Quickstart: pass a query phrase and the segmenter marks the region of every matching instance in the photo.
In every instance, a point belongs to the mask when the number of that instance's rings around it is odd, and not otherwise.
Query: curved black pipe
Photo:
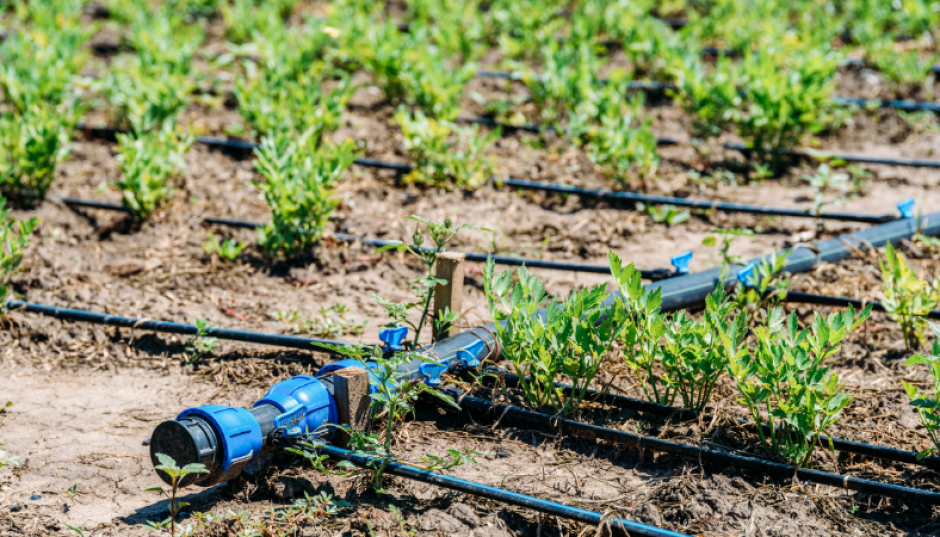
[[[649,450],[671,454],[688,460],[719,465],[724,468],[730,467],[783,477],[794,477],[800,480],[842,488],[869,494],[875,494],[933,505],[940,505],[940,493],[852,477],[819,470],[801,468],[772,461],[728,453],[603,427],[506,405],[499,404],[469,396],[458,397],[458,402],[462,410],[473,415],[478,419],[483,418],[499,419],[501,424],[511,424],[543,431],[549,430],[593,440],[603,440],[634,447],[640,450]]]
[[[604,525],[622,535],[653,537],[690,537],[687,535],[621,518],[605,518],[602,514],[542,499],[497,488],[390,461],[385,468],[385,473],[423,482],[521,507],[530,509],[547,514],[596,526]],[[337,460],[347,461],[361,468],[374,469],[382,465],[382,459],[324,444],[316,447],[316,451]]]
[[[197,327],[190,324],[134,318],[93,312],[84,310],[65,308],[15,300],[6,300],[6,307],[10,310],[20,310],[64,320],[75,321],[183,335],[194,335],[198,333]],[[318,352],[335,352],[323,345],[338,346],[352,345],[345,342],[252,332],[214,327],[206,330],[206,336],[220,339],[277,346]]]

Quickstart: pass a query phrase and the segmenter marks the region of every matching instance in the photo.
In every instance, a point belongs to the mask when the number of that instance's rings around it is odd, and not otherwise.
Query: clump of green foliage
[[[30,236],[41,220],[35,216],[25,220],[17,220],[10,217],[11,210],[7,205],[6,199],[0,194],[0,320],[6,313],[6,302],[10,295],[10,290],[9,286],[12,278],[19,270],[30,242]]]
[[[728,368],[742,396],[739,402],[748,408],[756,425],[762,447],[767,455],[800,467],[808,465],[818,437],[837,421],[842,411],[852,400],[837,375],[824,365],[825,360],[839,352],[842,341],[868,318],[871,310],[871,304],[857,315],[851,306],[841,312],[833,313],[827,318],[817,313],[811,327],[801,330],[795,313],[785,319],[782,307],[772,309],[766,322],[754,328],[756,344],[732,359]],[[765,433],[762,427],[765,419],[770,431]],[[719,332],[721,339],[729,338],[729,333]]]
[[[500,137],[498,129],[484,135],[478,126],[464,127],[430,118],[420,111],[411,113],[401,108],[394,116],[396,123],[400,126],[405,147],[413,160],[413,170],[404,177],[407,182],[438,187],[473,190],[485,184],[492,174],[492,164],[490,159],[484,156],[485,150]]]
[[[124,178],[111,183],[122,191],[122,203],[138,222],[145,221],[173,192],[170,181],[185,169],[184,155],[188,152],[195,140],[192,136],[181,137],[170,131],[161,130],[137,135],[118,134],[118,167]]]
[[[818,219],[826,205],[841,205],[849,192],[851,187],[850,181],[851,177],[848,173],[833,172],[827,163],[822,163],[813,175],[805,175],[801,178],[809,183],[814,192],[814,213]],[[834,190],[838,193],[835,199],[829,200],[827,194],[830,190]],[[823,224],[822,220],[817,220],[817,227],[823,229]]]
[[[238,241],[234,239],[227,239],[219,240],[214,234],[210,232],[208,241],[202,243],[203,249],[207,254],[214,255],[226,261],[232,261],[236,259],[238,255],[242,252],[247,245],[247,241]]]
[[[0,187],[16,202],[22,205],[29,205],[43,198],[53,183],[57,166],[67,159],[71,151],[69,143],[78,114],[75,109],[55,110],[43,105],[37,105],[20,114],[5,113],[0,116]]]
[[[172,457],[162,453],[155,454],[160,462],[154,469],[168,475],[171,481],[171,489],[168,494],[161,485],[148,486],[145,491],[158,493],[167,498],[170,515],[167,519],[161,522],[153,522],[149,521],[143,526],[151,529],[161,531],[169,528],[171,536],[175,535],[177,528],[176,519],[182,508],[189,506],[187,502],[175,500],[182,482],[187,476],[210,473],[204,464],[192,463],[180,468]]]
[[[672,70],[675,78],[676,90],[667,90],[677,101],[691,120],[693,135],[702,138],[708,138],[718,136],[730,125],[734,124],[742,104],[742,96],[738,89],[739,76],[737,66],[728,58],[720,56],[713,67],[709,68],[702,60],[698,50],[692,50],[677,58]]]
[[[907,349],[918,349],[923,343],[924,331],[927,326],[926,315],[940,305],[940,291],[936,283],[932,284],[919,278],[902,253],[896,250],[889,242],[885,247],[885,259],[879,262],[882,280],[884,298],[882,303],[892,320],[898,323]]]
[[[569,414],[578,411],[589,386],[607,355],[618,338],[632,327],[626,320],[627,311],[616,304],[604,305],[607,294],[605,284],[575,291],[564,301],[548,298],[538,276],[528,273],[524,266],[517,270],[495,274],[495,264],[491,258],[484,267],[485,290],[490,312],[496,322],[495,334],[506,358],[510,361],[520,380],[520,387],[528,404],[535,408],[550,406],[556,413]],[[616,276],[628,279],[638,273],[632,265],[622,268],[612,263]],[[569,379],[574,389],[566,390],[554,384],[562,378]],[[544,316],[535,313],[544,307]],[[612,252],[611,259],[619,261]]]
[[[730,253],[730,249],[734,241],[740,237],[751,237],[755,235],[754,231],[749,229],[734,228],[732,229],[715,229],[709,232],[709,234],[702,242],[702,246],[712,247],[718,246],[720,255],[722,261],[721,265],[725,273],[732,265],[744,263],[744,259],[739,255]],[[719,247],[718,240],[720,237],[721,243]]]
[[[506,0],[496,0],[491,3],[487,12],[487,22],[496,32],[498,44],[503,55],[508,58],[518,59],[533,57],[533,51],[537,51],[540,45],[553,39],[556,33],[565,22],[558,14],[567,4],[559,0],[524,0],[520,1]]]
[[[215,351],[220,345],[219,339],[208,335],[215,326],[204,319],[198,318],[195,321],[197,332],[189,337],[186,342],[184,353],[186,359],[183,365],[195,365],[205,357]]]
[[[410,253],[419,259],[426,271],[423,276],[409,281],[409,287],[416,295],[416,302],[394,303],[374,293],[372,298],[385,309],[387,315],[392,321],[385,326],[393,327],[406,324],[415,333],[412,342],[404,342],[406,348],[413,350],[418,348],[423,328],[430,322],[435,332],[443,331],[453,325],[457,320],[461,312],[452,312],[448,309],[440,316],[435,316],[430,310],[436,287],[448,283],[433,276],[438,257],[448,243],[455,238],[459,231],[465,229],[481,231],[490,231],[470,224],[455,225],[449,217],[442,222],[435,222],[412,215],[408,219],[419,223],[412,236],[412,244],[399,243],[381,247],[377,253],[393,250]],[[418,320],[412,320],[409,311],[416,308],[419,313]],[[425,246],[425,235],[431,239],[431,245]],[[421,231],[420,224],[424,224],[426,235]]]
[[[135,58],[126,61],[101,82],[101,89],[108,97],[113,109],[112,123],[123,128],[129,128],[138,135],[156,130],[166,131],[175,129],[177,115],[187,106],[189,96],[195,87],[190,77],[183,73],[178,73],[165,66],[145,68],[139,60]]]
[[[775,251],[770,255],[761,259],[754,265],[750,275],[745,282],[738,281],[735,286],[734,299],[738,306],[747,317],[749,325],[761,319],[767,319],[769,309],[779,304],[786,296],[786,291],[790,288],[789,273],[784,272],[786,261],[792,250],[786,250],[779,253]]]
[[[929,355],[915,354],[904,363],[908,366],[926,365],[933,384],[928,393],[921,393],[917,387],[907,382],[902,380],[902,384],[905,392],[911,401],[910,405],[914,407],[933,445],[920,452],[917,457],[919,460],[933,453],[940,452],[940,325],[928,321],[929,328],[935,337]]]
[[[265,180],[252,183],[260,190],[272,212],[271,220],[258,230],[258,242],[265,254],[270,257],[292,257],[308,250],[321,238],[338,203],[333,187],[340,178],[343,171],[351,165],[357,156],[352,140],[347,140],[340,144],[319,144],[316,138],[316,129],[310,129],[300,134],[280,133],[262,138],[261,147],[256,150],[256,169]]]

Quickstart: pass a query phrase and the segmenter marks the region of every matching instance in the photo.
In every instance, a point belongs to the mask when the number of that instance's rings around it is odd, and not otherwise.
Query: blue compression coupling
[[[221,440],[221,446],[218,446],[218,466],[211,469],[208,475],[196,483],[202,486],[210,486],[236,477],[249,462],[260,455],[263,442],[263,438],[260,426],[252,414],[247,409],[215,405],[206,405],[199,407],[189,408],[180,413],[176,420],[178,422],[187,418],[201,418],[213,426],[217,435],[216,440]]]
[[[338,412],[334,399],[322,382],[312,376],[300,375],[280,382],[272,386],[261,400],[252,406],[273,405],[283,413],[274,420],[276,426],[284,428],[293,436],[304,434],[324,437],[331,436],[333,431],[324,429],[324,425],[337,423]]]

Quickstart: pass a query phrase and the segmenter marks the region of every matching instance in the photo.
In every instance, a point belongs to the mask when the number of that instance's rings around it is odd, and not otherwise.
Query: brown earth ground
[[[0,535],[68,535],[67,523],[91,535],[149,535],[139,524],[166,517],[166,503],[142,488],[157,482],[144,441],[156,425],[187,407],[208,404],[249,405],[277,380],[312,371],[334,358],[321,354],[226,342],[197,369],[180,366],[184,343],[174,336],[64,322],[13,311],[0,338],[0,402],[14,402],[0,428],[5,450],[28,459],[20,468],[0,470]],[[308,317],[337,301],[347,306],[355,320],[369,322],[361,335],[344,335],[345,340],[375,342],[384,313],[369,297],[373,291],[396,301],[408,299],[407,282],[421,273],[414,261],[328,240],[299,262],[270,264],[251,245],[234,264],[210,260],[201,247],[208,234],[200,219],[215,216],[263,222],[269,212],[249,181],[256,179],[250,160],[239,160],[196,146],[187,157],[188,168],[171,203],[151,221],[134,230],[113,213],[71,209],[52,199],[16,217],[36,215],[43,219],[15,287],[29,301],[146,318],[188,322],[200,317],[229,328],[292,334],[271,312],[296,311]],[[936,535],[937,509],[814,485],[802,485],[538,431],[498,427],[421,408],[396,434],[395,449],[404,461],[457,448],[484,451],[477,461],[448,471],[452,475],[688,533],[713,536]],[[343,201],[334,219],[335,231],[391,239],[409,238],[413,227],[408,215],[472,223],[492,229],[494,233],[462,232],[455,244],[467,249],[602,264],[610,248],[642,268],[667,267],[670,256],[690,248],[695,254],[694,271],[719,262],[717,252],[700,244],[714,227],[761,228],[755,237],[737,240],[732,251],[748,258],[812,238],[816,225],[810,220],[723,214],[698,215],[672,228],[653,223],[647,214],[557,197],[485,187],[473,193],[420,190],[399,185],[392,174],[353,166],[340,188]],[[191,509],[219,514],[243,510],[258,518],[266,508],[283,506],[304,492],[326,491],[352,504],[330,519],[302,528],[302,535],[375,535],[593,535],[594,529],[400,479],[389,482],[390,494],[376,495],[360,479],[327,476],[282,460],[262,479],[187,491]],[[833,431],[834,436],[908,449],[925,448],[927,439],[899,386],[901,378],[925,386],[926,372],[902,366],[906,355],[894,322],[877,313],[832,362],[857,397]],[[806,208],[812,193],[799,178],[813,169],[804,163],[778,179],[741,186],[690,184],[688,170],[707,172],[740,155],[681,146],[661,149],[664,161],[652,190],[709,199]],[[713,400],[717,421],[674,424],[629,412],[589,407],[583,419],[712,447],[758,452],[753,440],[729,420],[745,416],[730,382],[723,382]],[[559,141],[515,133],[500,140],[491,151],[500,174],[592,186],[612,186],[583,154]],[[822,148],[869,155],[929,158],[940,145],[936,129],[916,130],[892,111],[858,112],[852,125],[820,140]],[[872,174],[861,193],[840,209],[889,214],[898,200],[914,195],[927,212],[940,207],[940,170],[865,165]],[[408,160],[379,89],[367,85],[356,94],[338,137],[360,140],[366,156],[401,162]],[[71,159],[60,168],[52,195],[116,200],[116,192],[98,187],[118,177],[110,144],[79,137]],[[880,278],[872,257],[826,266],[794,277],[794,289],[880,299]],[[832,456],[820,450],[813,462],[821,468],[938,491],[938,474],[917,467]],[[688,123],[681,111],[666,100],[650,108],[656,134],[688,140]],[[463,322],[474,327],[489,321],[478,266],[470,264]],[[579,287],[608,281],[604,276],[538,271],[552,295],[562,296]],[[239,118],[235,110],[193,104],[188,112],[206,132],[216,133]],[[625,394],[639,396],[638,388],[614,354],[597,380]],[[936,275],[938,254],[911,244],[905,248],[925,274]],[[863,75],[849,70],[840,78],[840,90],[872,97]],[[208,535],[237,535],[237,523],[215,523]],[[863,226],[828,223],[822,236],[850,232]],[[474,80],[469,91],[501,91],[494,81]],[[211,231],[253,242],[252,232],[219,228]],[[91,122],[107,117],[103,110],[90,111]],[[70,500],[64,492],[75,483],[79,494]],[[814,308],[793,307],[807,320]],[[389,509],[392,505],[403,511],[400,523]],[[108,58],[97,58],[92,67],[105,68]],[[218,36],[211,33],[207,48],[218,46]],[[468,98],[466,113],[480,113]],[[107,26],[96,41],[109,40]]]

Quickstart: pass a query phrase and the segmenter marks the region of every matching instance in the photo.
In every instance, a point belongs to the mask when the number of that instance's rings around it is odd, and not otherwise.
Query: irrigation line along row
[[[702,464],[707,463],[718,465],[722,468],[730,467],[781,477],[795,477],[800,480],[871,494],[940,506],[940,493],[852,477],[819,470],[800,468],[791,465],[729,453],[608,428],[489,401],[471,396],[459,396],[457,400],[462,410],[478,418],[498,419],[500,424],[511,424],[541,431],[549,430],[593,440],[601,440],[634,447],[641,451],[646,450],[667,453]],[[442,408],[447,407],[444,402],[435,402]]]
[[[443,251],[463,253],[468,261],[475,262],[485,262],[491,258],[496,264],[511,266],[525,266],[529,268],[537,268],[564,271],[603,274],[610,274],[610,269],[608,265],[598,265],[540,260],[510,256],[461,251],[450,249],[444,249]],[[105,210],[129,212],[127,208],[119,204],[66,197],[56,199],[65,204],[74,207],[82,207]],[[360,242],[368,246],[379,247],[401,244],[400,242],[375,239],[346,234],[334,233],[329,237],[344,242]],[[230,219],[207,217],[203,221],[208,224],[249,229],[257,229],[263,225],[258,223]],[[644,279],[655,281],[666,279],[676,275],[674,271],[664,268],[656,269],[640,269],[641,274]],[[412,250],[420,250],[425,252],[434,251],[433,247],[412,247]]]
[[[784,301],[790,303],[798,303],[839,307],[846,307],[851,306],[857,310],[863,309],[866,305],[871,305],[873,311],[886,312],[884,305],[880,302],[866,301],[844,297],[840,297],[808,293],[796,291],[787,291]],[[932,310],[921,316],[930,319],[940,319],[940,310]]]
[[[688,537],[688,535],[620,518],[608,518],[602,514],[571,506],[465,480],[395,462],[389,462],[385,467],[385,473],[418,481],[473,495],[491,499],[496,501],[530,509],[543,513],[596,526],[605,526],[620,535],[655,537]],[[361,468],[373,469],[382,465],[384,461],[380,458],[354,452],[327,444],[322,444],[315,447],[316,451],[333,459],[347,461]]]
[[[199,332],[195,325],[165,321],[160,321],[98,313],[85,310],[66,308],[16,300],[6,300],[6,307],[9,311],[18,310],[47,316],[62,320],[82,322],[181,335],[195,335]],[[206,330],[204,334],[208,337],[214,337],[219,339],[321,352],[333,352],[331,348],[323,345],[338,346],[351,345],[345,342],[297,337],[293,336],[261,333],[213,327]]]
[[[940,113],[940,103],[925,101],[882,99],[870,99],[842,96],[834,96],[830,98],[834,104],[841,106],[852,106],[867,107],[875,105],[880,108],[897,109],[908,111],[925,111]],[[647,80],[635,80],[629,82],[629,89],[644,91],[662,92],[668,90],[677,91],[677,86],[671,83],[666,83]],[[474,77],[517,81],[523,78],[519,75],[512,72],[484,70],[476,71]],[[940,73],[940,65],[935,67]],[[601,83],[606,83],[606,79],[602,79]]]
[[[827,447],[831,441],[833,447],[836,451],[908,464],[927,467],[936,470],[940,470],[940,457],[930,456],[918,460],[918,453],[889,447],[847,440],[819,434],[818,439],[822,446]],[[585,391],[586,399],[604,404],[669,418],[673,417],[683,421],[701,419],[708,421],[712,419],[711,415],[700,416],[698,411],[610,393],[589,389]],[[505,383],[506,387],[515,388],[519,383],[519,375],[501,371],[497,374]],[[569,384],[555,383],[555,386],[570,393],[574,388]],[[766,434],[771,432],[769,424],[762,424],[761,428]],[[748,420],[736,419],[742,425],[753,427]]]
[[[638,193],[586,188],[512,178],[502,178],[494,177],[490,179],[497,185],[504,185],[516,188],[573,195],[585,198],[598,199],[610,202],[630,203],[663,204],[707,210],[755,214],[770,216],[783,216],[876,224],[886,223],[898,219],[896,215],[872,215],[843,212],[824,212],[817,215],[809,209],[795,209],[768,207],[764,206],[653,195]],[[257,148],[258,144],[241,141],[233,141],[201,136],[196,141],[216,149],[243,154]],[[408,173],[414,169],[411,165],[394,163],[365,158],[357,158],[353,163],[365,167],[392,170],[398,173]],[[100,133],[102,138],[116,134],[116,129],[98,128],[83,128],[96,137]],[[751,151],[745,147],[726,144],[729,148],[745,151]],[[867,158],[869,162],[880,161],[886,160]],[[840,159],[845,155],[833,155]],[[940,160],[935,163],[940,168]],[[678,142],[666,141],[673,144]]]
[[[828,158],[838,159],[847,162],[915,167],[940,168],[940,160],[922,159],[892,158],[838,153],[797,148],[790,150],[782,150],[782,154],[789,156],[809,159]],[[494,128],[501,128],[504,132],[521,131],[536,133],[547,132],[565,133],[567,129],[535,123],[527,123],[516,125],[499,122],[491,118],[481,117],[458,117],[457,121],[474,124],[478,124]],[[721,146],[727,150],[739,151],[747,155],[756,152],[770,153],[770,149],[760,150],[751,148],[744,144],[725,143]],[[657,137],[657,146],[673,146],[682,144],[679,140],[671,138]]]

